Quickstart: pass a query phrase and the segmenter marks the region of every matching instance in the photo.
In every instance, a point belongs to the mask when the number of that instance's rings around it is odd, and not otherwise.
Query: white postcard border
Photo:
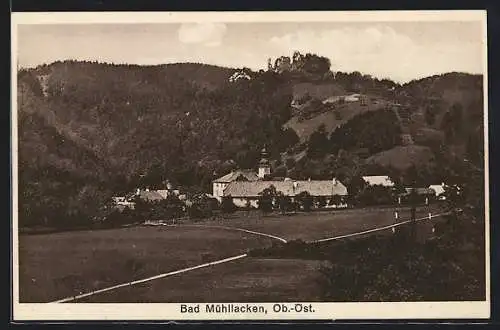
[[[360,319],[484,319],[490,317],[490,286],[489,185],[488,142],[488,103],[486,10],[448,10],[446,11],[384,11],[346,12],[342,11],[304,12],[88,12],[12,13],[11,18],[12,89],[11,100],[12,107],[11,144],[12,156],[12,223],[13,317],[15,321],[39,320],[45,321],[102,320],[269,320],[288,319],[335,320]],[[485,183],[486,277],[486,301],[472,302],[428,302],[340,303],[296,302],[301,304],[314,306],[315,313],[277,313],[271,312],[275,303],[249,303],[254,306],[266,306],[267,314],[210,313],[202,312],[206,303],[200,303],[201,312],[196,314],[180,313],[180,303],[115,304],[72,303],[68,304],[40,303],[19,303],[18,235],[17,210],[18,203],[17,186],[17,88],[17,25],[22,24],[70,24],[121,23],[133,24],[144,23],[164,23],[197,22],[209,22],[339,22],[393,22],[416,21],[483,21],[484,83]],[[293,302],[284,303],[276,301],[276,304],[295,305]]]

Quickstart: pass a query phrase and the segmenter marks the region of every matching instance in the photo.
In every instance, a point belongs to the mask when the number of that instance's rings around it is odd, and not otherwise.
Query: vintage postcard
[[[12,38],[13,316],[14,320],[257,320],[480,319],[490,318],[490,276],[486,11],[424,11],[312,12],[290,12],[12,13]]]

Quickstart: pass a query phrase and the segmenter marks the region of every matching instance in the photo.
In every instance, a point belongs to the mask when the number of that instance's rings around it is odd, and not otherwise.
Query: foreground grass
[[[263,216],[256,212],[241,212],[236,216],[232,216],[214,221],[208,221],[203,223],[207,224],[211,224],[232,226],[274,235],[290,240],[313,240],[352,233],[392,224],[396,222],[394,215],[395,208],[389,207],[387,208],[374,208],[352,209],[303,213],[299,213],[292,215],[282,215],[278,214]],[[436,206],[422,206],[417,209],[416,218],[426,217],[430,211],[434,214],[439,212]],[[408,220],[411,216],[409,208],[401,208],[399,211],[399,219]]]
[[[132,227],[120,229],[69,232],[40,235],[20,235],[19,242],[20,302],[47,302],[127,282],[224,258],[271,245],[275,240],[242,232],[210,228],[184,227]],[[291,216],[281,215],[260,216],[258,212],[247,214],[243,212],[224,219],[205,221],[201,224],[232,226],[279,236],[289,240],[299,239],[309,240],[351,233],[394,223],[394,208],[367,208],[359,209],[304,213]],[[301,264],[315,261],[281,261],[267,262],[268,267],[251,264],[239,263],[238,276],[247,289],[237,294],[261,299],[263,295],[258,293],[258,282],[283,300],[286,296],[295,297],[289,290],[297,290],[295,275],[302,271]],[[178,294],[188,297],[202,295],[208,299],[224,298],[226,293],[231,287],[228,283],[217,286],[224,274],[225,264],[181,275],[178,278],[187,278],[202,273],[215,275],[205,277],[208,281],[212,280],[214,292],[194,290],[188,286]],[[177,299],[175,294],[169,295],[153,292],[143,296],[119,296],[126,301],[151,301]],[[252,280],[253,266],[263,271],[260,280]],[[429,207],[420,207],[417,212],[417,217],[427,216]],[[400,218],[407,219],[411,216],[408,208],[400,210]],[[271,277],[277,274],[275,279],[265,285],[266,269]],[[179,281],[170,277],[160,282]],[[140,286],[154,287],[153,281]],[[191,295],[187,294],[189,290],[195,291]],[[170,290],[170,284],[165,284]],[[254,294],[252,284],[256,289]]]
[[[43,235],[21,235],[19,239],[19,272],[20,302],[47,302],[133,280],[142,278],[236,255],[245,252],[249,249],[270,244],[270,239],[240,232],[210,229],[158,227],[138,227],[121,229],[72,232]]]
[[[130,287],[126,287],[85,298],[75,302],[110,303],[124,302],[135,303],[141,302],[156,303],[188,303],[219,302],[256,302],[321,301],[321,289],[318,284],[318,276],[323,262],[310,260],[261,259],[246,258],[211,268],[200,269],[180,275],[149,282]]]
[[[291,241],[285,244],[277,244],[269,248],[257,249],[250,253],[252,257],[315,260],[328,260],[330,264],[320,270],[322,276],[320,282],[322,301],[343,302],[417,301],[480,301],[486,299],[484,224],[479,221],[475,222],[465,216],[461,219],[446,215],[436,222],[436,232],[428,232],[428,223],[418,223],[414,232],[409,225],[393,234],[385,231],[376,234],[336,241],[310,244],[299,241]]]

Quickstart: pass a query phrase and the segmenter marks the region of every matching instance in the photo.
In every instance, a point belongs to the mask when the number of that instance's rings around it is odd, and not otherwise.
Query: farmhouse
[[[394,182],[388,177],[390,176],[363,176],[363,180],[369,185],[371,186],[376,185],[381,185],[385,187],[392,187],[394,186]]]
[[[213,181],[213,196],[220,202],[221,202],[224,190],[230,183],[238,181],[239,182],[243,182],[245,181],[250,182],[257,181],[259,178],[257,174],[252,170],[237,170],[229,173]]]
[[[430,185],[429,188],[433,190],[435,194],[435,196],[441,199],[445,198],[444,197],[444,191],[445,193],[444,187],[444,183],[443,183],[439,185]]]
[[[135,205],[136,204],[132,201],[130,199],[128,196],[114,196],[116,197],[112,197],[112,200],[116,208],[117,208],[120,210],[122,210],[126,208],[134,209]]]
[[[347,96],[343,99],[347,102],[355,102],[360,100],[361,95],[359,94],[352,94]]]
[[[136,200],[139,199],[146,202],[155,202],[160,201],[166,199],[170,196],[176,196],[180,197],[180,191],[177,189],[173,189],[169,183],[166,189],[151,190],[148,188],[142,189],[138,188],[134,191],[124,196],[116,196],[112,197],[112,201],[115,207],[121,210],[128,208],[133,209],[135,208]]]
[[[333,196],[337,195],[344,198],[347,194],[347,188],[340,182],[334,178],[331,180],[292,180],[288,178],[283,180],[267,180],[266,178],[271,174],[269,162],[267,158],[267,153],[264,147],[262,151],[262,157],[259,163],[257,172],[250,169],[234,171],[224,176],[213,181],[213,195],[220,203],[223,197],[231,197],[235,205],[239,207],[248,207],[246,206],[258,207],[257,202],[261,192],[265,189],[273,186],[279,192],[286,196],[293,198],[303,192],[307,192],[313,197],[324,197],[327,203],[333,201]]]
[[[139,191],[138,196],[141,199],[147,202],[152,202],[159,201],[165,199],[159,192],[153,190],[145,189],[147,190],[143,190]]]
[[[265,189],[274,186],[277,192],[292,198],[292,202],[294,197],[303,192],[308,192],[314,198],[323,197],[328,205],[333,201],[335,195],[339,196],[343,199],[347,194],[347,188],[341,183],[335,179],[331,180],[302,180],[298,181],[292,180],[277,181],[273,180],[267,181],[240,182],[236,181],[229,184],[224,191],[224,196],[231,197],[235,205],[239,207],[245,207],[247,206],[258,207],[258,200],[261,192]]]
[[[423,203],[428,204],[430,201],[435,200],[436,194],[434,190],[430,188],[416,187],[418,188],[405,188],[403,193],[398,194],[398,204],[410,202],[413,193],[415,198],[414,202]]]

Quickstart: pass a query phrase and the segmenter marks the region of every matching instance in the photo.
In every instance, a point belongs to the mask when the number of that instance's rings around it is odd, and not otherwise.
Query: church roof
[[[257,181],[259,178],[256,172],[252,170],[237,170],[229,173],[213,181],[214,182],[223,183],[227,183],[240,180],[247,181]]]
[[[268,159],[264,158],[263,158],[259,161],[259,165],[262,166],[269,166],[269,164],[270,164]]]
[[[258,197],[260,192],[269,187],[274,186],[278,192],[282,192],[286,196],[294,196],[306,191],[313,196],[318,196],[347,195],[347,188],[340,182],[332,180],[313,180],[309,181],[265,181],[245,182],[243,181],[233,182],[228,185],[224,191],[224,196],[241,197]]]

